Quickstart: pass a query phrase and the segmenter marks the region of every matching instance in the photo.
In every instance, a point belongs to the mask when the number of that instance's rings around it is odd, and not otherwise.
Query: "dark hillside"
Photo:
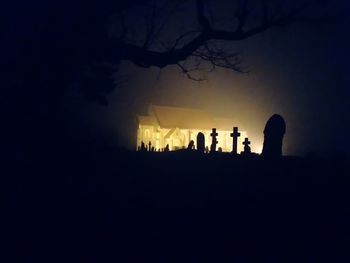
[[[12,249],[25,249],[26,253],[14,253],[16,261],[30,257],[62,261],[106,262],[112,259],[121,262],[145,262],[149,259],[162,261],[195,262],[201,258],[217,262],[321,262],[346,262],[350,257],[348,249],[350,233],[348,159],[339,157],[332,159],[285,157],[277,159],[264,159],[259,156],[244,157],[240,156],[234,157],[229,154],[200,154],[184,151],[161,153],[149,153],[99,150],[99,154],[82,149],[66,155],[61,161],[44,163],[32,170],[34,165],[12,166],[12,175],[3,177],[2,195],[5,199],[6,238]]]

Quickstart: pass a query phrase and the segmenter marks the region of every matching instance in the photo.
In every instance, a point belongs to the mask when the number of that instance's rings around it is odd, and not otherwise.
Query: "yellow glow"
[[[143,141],[147,147],[151,142],[151,146],[155,147],[155,150],[164,149],[168,143],[170,151],[186,148],[191,140],[193,140],[195,148],[197,148],[197,144],[196,139],[199,132],[203,133],[205,137],[205,145],[210,148],[211,143],[212,139],[210,135],[212,130],[187,129],[173,128],[162,128],[159,126],[144,125],[140,124],[137,134],[137,147],[140,147]],[[217,139],[217,151],[221,147],[223,152],[232,152],[232,138],[229,134],[233,131],[217,130],[218,134]],[[240,131],[241,135],[238,139],[238,152],[243,151],[243,146],[242,142],[247,135],[246,131]]]
[[[231,135],[234,126],[238,127],[240,134],[237,141],[237,149],[238,153],[244,150],[243,142],[245,138],[249,138],[247,133],[237,121],[227,118],[219,118],[207,112],[195,109],[190,109],[150,105],[148,115],[144,116],[138,116],[139,124],[137,134],[137,148],[141,147],[142,141],[149,149],[149,145],[157,151],[163,149],[168,145],[170,151],[186,148],[192,139],[194,142],[194,147],[197,148],[197,136],[199,132],[203,133],[205,138],[205,144],[209,149],[212,142],[212,128],[216,128],[218,134],[216,138],[217,142],[216,148],[218,151],[220,147],[223,152],[231,152],[233,148],[233,139]],[[251,146],[252,150],[259,152],[261,151],[260,145],[255,145],[253,140]]]
[[[251,151],[259,154],[262,152],[263,144],[261,143],[252,143],[251,146]]]

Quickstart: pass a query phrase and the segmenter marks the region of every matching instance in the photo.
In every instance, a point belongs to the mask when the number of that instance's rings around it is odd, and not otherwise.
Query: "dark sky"
[[[150,103],[157,104],[205,109],[222,116],[237,118],[243,124],[252,140],[253,149],[260,149],[263,138],[263,130],[266,120],[274,113],[280,113],[287,121],[287,130],[284,149],[286,154],[303,154],[309,152],[326,152],[349,151],[349,97],[350,77],[348,71],[348,62],[350,57],[348,32],[350,3],[338,1],[333,11],[337,14],[335,22],[328,24],[298,24],[285,28],[273,29],[249,39],[232,45],[243,54],[244,64],[250,71],[246,75],[222,69],[206,75],[206,81],[196,82],[189,80],[173,65],[160,70],[156,68],[142,69],[127,62],[123,64],[120,74],[129,76],[127,83],[121,88],[115,90],[109,97],[110,105],[106,107],[88,103],[79,108],[80,115],[86,116],[84,129],[93,130],[97,127],[103,127],[105,134],[117,141],[120,137],[126,146],[132,145],[134,115],[146,112],[147,107]]]
[[[311,151],[321,153],[332,153],[340,151],[349,151],[350,144],[348,137],[350,133],[349,102],[350,96],[349,51],[350,41],[348,36],[350,21],[350,4],[346,1],[331,1],[329,12],[336,19],[331,23],[324,24],[316,23],[297,24],[286,28],[274,28],[244,41],[228,43],[243,55],[243,65],[249,69],[249,73],[242,74],[225,69],[218,69],[211,73],[206,74],[206,81],[195,82],[188,79],[174,66],[168,66],[161,70],[154,68],[147,69],[138,67],[129,62],[120,63],[117,80],[126,80],[108,96],[109,106],[104,106],[88,101],[73,88],[66,92],[66,117],[71,126],[73,137],[84,138],[102,137],[112,145],[120,145],[131,148],[135,137],[135,115],[145,113],[150,103],[173,106],[190,107],[208,110],[218,115],[236,118],[242,123],[252,141],[252,150],[257,150],[262,146],[264,124],[273,113],[279,113],[285,118],[287,125],[284,150],[286,154],[303,154]],[[38,5],[25,4],[12,7],[12,12],[22,15],[16,19],[13,15],[9,21],[17,21],[12,26],[12,32],[23,31],[32,21],[36,15],[27,15],[26,10],[33,13],[42,14],[41,8],[51,8],[49,4],[38,1]],[[193,17],[190,9],[179,13],[167,32],[170,36],[180,30],[186,30],[192,26]],[[219,15],[220,19],[216,20],[224,26],[225,16],[229,9],[225,8],[230,1],[223,1],[223,6],[214,6],[214,15]],[[136,31],[141,30],[140,10],[130,9],[126,17],[137,24]],[[65,25],[62,25],[62,31],[70,27],[68,17]],[[69,13],[69,7],[61,10],[63,16]],[[82,8],[91,8],[90,13],[94,14],[90,5],[81,5]],[[84,24],[88,28],[94,26],[93,18],[91,24]],[[320,10],[314,9],[311,14],[317,14]],[[90,41],[86,38],[85,43],[89,45]],[[67,60],[67,67],[72,65]],[[90,42],[95,44],[96,38]]]

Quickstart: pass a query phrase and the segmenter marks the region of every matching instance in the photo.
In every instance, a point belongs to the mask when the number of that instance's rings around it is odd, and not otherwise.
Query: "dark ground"
[[[307,158],[287,157],[276,160],[265,160],[259,157],[245,158],[232,156],[228,154],[206,155],[186,152],[148,153],[105,150],[89,150],[82,148],[78,151],[70,151],[54,161],[18,163],[7,162],[10,172],[1,176],[1,198],[4,205],[2,216],[6,244],[3,251],[10,256],[5,262],[100,262],[302,262],[350,262],[349,159],[345,156],[324,159],[311,156]]]

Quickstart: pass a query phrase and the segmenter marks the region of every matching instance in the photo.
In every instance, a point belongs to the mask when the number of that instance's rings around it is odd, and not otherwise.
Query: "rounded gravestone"
[[[283,117],[277,114],[273,114],[267,122],[264,131],[264,141],[262,153],[263,156],[276,157],[280,156],[282,155],[282,151],[283,139],[286,129],[286,125],[284,120]]]
[[[205,149],[205,137],[203,133],[199,132],[197,136],[197,150],[200,152],[204,153]]]
[[[194,142],[195,141],[191,140],[188,145],[187,150],[193,150],[194,146]]]

